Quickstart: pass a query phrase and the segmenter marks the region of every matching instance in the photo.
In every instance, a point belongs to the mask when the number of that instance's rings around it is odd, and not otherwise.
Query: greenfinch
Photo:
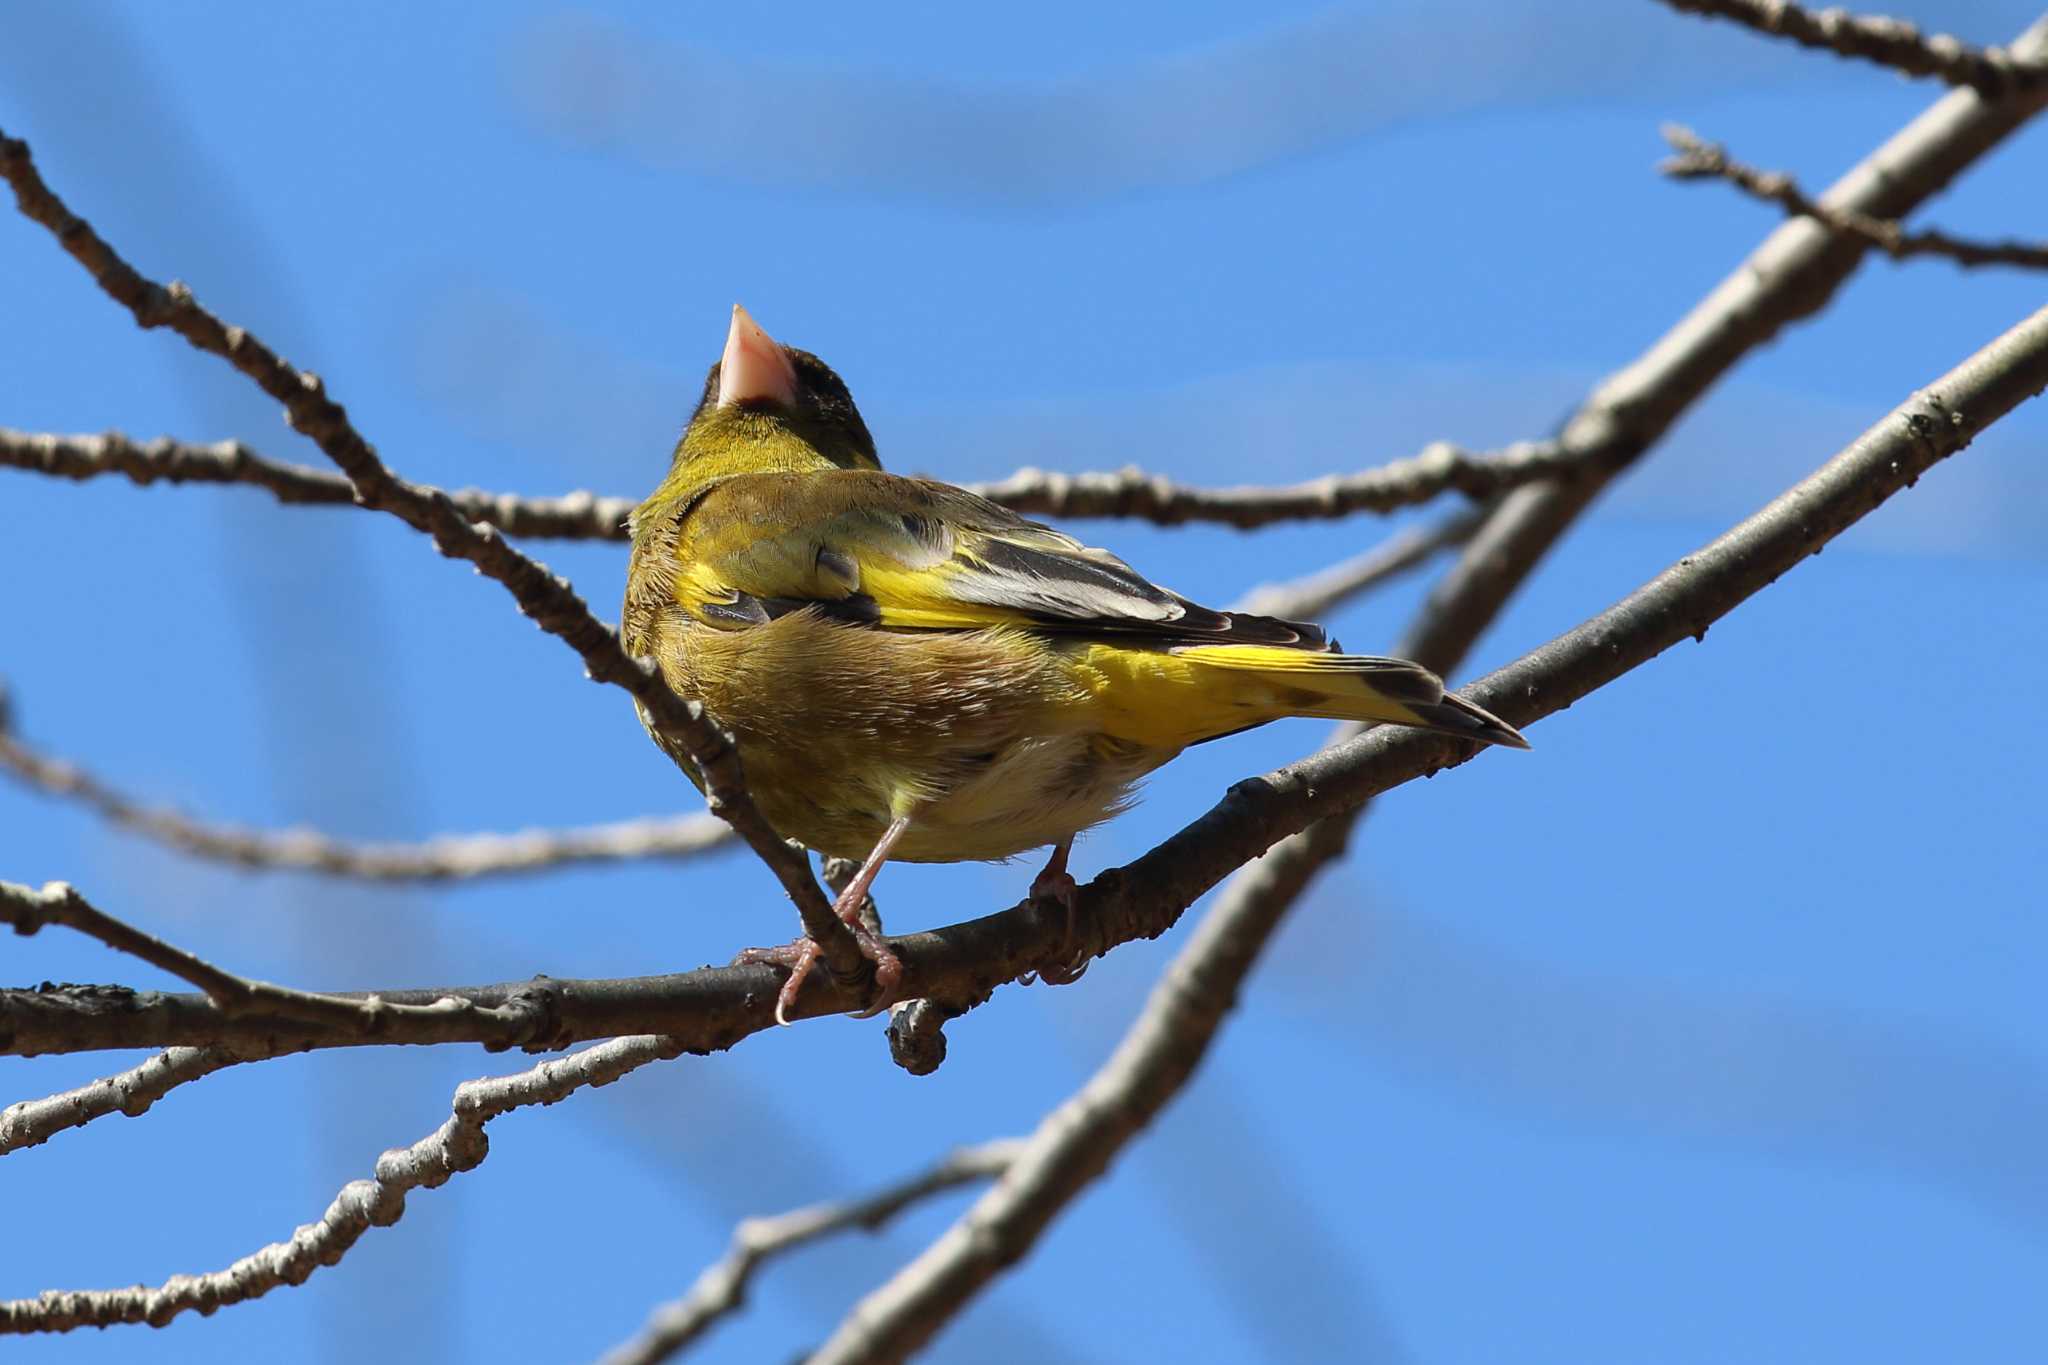
[[[874,961],[880,990],[894,987],[901,964],[860,918],[866,892],[884,861],[999,860],[1049,844],[1053,854],[1031,891],[1073,905],[1066,860],[1074,836],[1125,809],[1139,780],[1192,745],[1292,715],[1416,726],[1486,743],[1528,747],[1514,728],[1444,689],[1436,675],[1407,660],[1342,654],[1318,626],[1205,608],[1149,581],[1117,557],[948,483],[887,473],[845,383],[815,355],[779,344],[736,306],[723,352],[675,449],[668,475],[632,515],[632,552],[623,612],[623,642],[734,735],[750,794],[776,831],[824,854],[861,863],[834,906]],[[783,1017],[817,951],[802,941],[742,956],[791,967],[777,1010]],[[701,788],[689,760],[654,731],[654,738]]]

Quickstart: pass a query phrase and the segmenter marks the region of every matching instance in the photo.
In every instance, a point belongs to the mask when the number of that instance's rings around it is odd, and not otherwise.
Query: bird
[[[1067,865],[1074,837],[1126,809],[1141,779],[1191,746],[1290,716],[1407,725],[1489,744],[1527,749],[1523,736],[1412,661],[1343,653],[1318,625],[1204,607],[1147,579],[1118,557],[947,482],[886,472],[846,383],[815,354],[779,343],[736,304],[723,348],[658,486],[633,512],[621,640],[734,737],[749,795],[776,832],[824,855],[860,863],[833,905],[873,964],[880,999],[900,980],[901,961],[861,914],[870,887],[884,863],[1002,860],[1049,845],[1052,854],[1030,890],[1067,906],[1071,939],[1075,886]],[[788,967],[775,1014],[782,1023],[819,951],[803,937],[781,948],[747,950],[738,960]],[[687,757],[640,708],[643,725],[701,790],[703,783]],[[1072,980],[1081,963],[1044,977]]]

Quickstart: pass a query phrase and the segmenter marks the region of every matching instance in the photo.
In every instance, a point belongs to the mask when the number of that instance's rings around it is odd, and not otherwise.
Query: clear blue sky
[[[1721,188],[1661,182],[1656,125],[1674,119],[1820,188],[1938,92],[1633,2],[1409,4],[843,8],[272,7],[85,3],[21,8],[0,47],[0,126],[32,143],[47,179],[129,256],[320,373],[393,465],[440,484],[637,494],[657,478],[735,301],[845,374],[893,467],[961,478],[1134,463],[1202,482],[1297,478],[1379,462],[1440,436],[1476,446],[1540,434],[1739,261],[1773,217]],[[1720,626],[1478,763],[1388,798],[1289,925],[1196,1086],[933,1351],[934,1360],[2031,1360],[2048,1330],[2048,1055],[2041,811],[2048,410],[2028,408]],[[24,735],[133,790],[223,820],[393,839],[683,811],[696,799],[630,714],[486,584],[397,524],[342,510],[281,509],[254,490],[72,486],[0,470],[0,660]],[[733,1220],[893,1179],[950,1145],[1025,1130],[1102,1059],[1184,933],[1117,951],[1075,988],[1012,990],[951,1028],[951,1060],[925,1080],[892,1068],[876,1021],[811,1023],[498,1123],[490,1157],[303,1286],[203,1319],[10,1345],[19,1360],[212,1360],[268,1348],[300,1359],[588,1359],[719,1253]],[[194,864],[0,782],[0,877],[71,880],[112,911],[252,976],[332,988],[671,971],[789,936],[770,878],[743,855],[429,891],[365,889]],[[316,1217],[341,1185],[440,1123],[453,1085],[519,1059],[453,1049],[305,1057],[228,1072],[0,1163],[0,1297],[214,1269]],[[1555,555],[1474,654],[1477,672],[1563,631],[1731,523],[2040,301],[2041,277],[1872,262],[1826,315],[1749,359]],[[248,440],[274,456],[320,462],[240,376],[164,335],[142,335],[36,228],[0,213],[0,424]],[[777,1267],[699,1360],[788,1359],[955,1214],[959,1197]],[[1189,595],[1220,602],[1355,551],[1387,530],[1364,520],[1259,534],[1090,523],[1079,529]],[[1155,778],[1141,807],[1080,845],[1079,874],[1127,859],[1322,733],[1303,721],[1198,749]],[[2041,232],[2048,129],[2033,128],[1932,207],[1928,220],[1985,235]],[[891,868],[878,887],[892,928],[928,927],[1012,903],[1031,867]],[[161,982],[145,968],[54,932],[0,944],[0,979]],[[0,1059],[0,1102],[48,1093],[133,1058]],[[609,616],[623,584],[619,546],[537,546]],[[2024,4],[1917,4],[1910,16],[1988,42],[2024,26]],[[1408,585],[1333,619],[1353,649],[1388,644],[1418,597]]]

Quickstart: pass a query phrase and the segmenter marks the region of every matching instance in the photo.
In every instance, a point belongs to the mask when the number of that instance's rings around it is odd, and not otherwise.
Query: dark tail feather
[[[1419,717],[1424,728],[1504,746],[1527,750],[1532,747],[1519,732],[1480,707],[1453,693],[1445,692],[1439,702],[1426,704],[1408,702],[1404,704]]]

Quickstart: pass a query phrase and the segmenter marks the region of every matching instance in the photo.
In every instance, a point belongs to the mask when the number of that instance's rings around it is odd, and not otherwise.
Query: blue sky
[[[651,487],[736,301],[847,377],[892,467],[963,479],[1134,463],[1196,481],[1280,480],[1369,465],[1442,437],[1477,446],[1541,434],[1732,267],[1773,221],[1726,190],[1659,180],[1657,124],[1673,119],[1818,189],[1935,96],[1932,89],[1623,0],[1541,8],[1467,0],[1452,5],[780,8],[772,23],[738,7],[34,7],[0,45],[0,127],[31,142],[47,179],[145,272],[176,279],[325,379],[390,462],[416,479],[533,492]],[[1195,1086],[934,1350],[934,1360],[2027,1360],[2037,1355],[2048,1254],[2040,809],[2045,412],[2022,411],[1711,632],[1533,730],[1533,754],[1499,754],[1379,802],[1347,862],[1304,900]],[[73,486],[0,470],[0,659],[22,735],[131,790],[222,820],[393,839],[688,810],[696,799],[630,715],[484,583],[387,518],[276,506],[254,490]],[[875,1022],[811,1023],[498,1123],[490,1157],[304,1285],[202,1320],[16,1344],[22,1360],[208,1360],[265,1346],[306,1358],[585,1359],[628,1333],[720,1251],[733,1220],[891,1180],[951,1145],[1025,1130],[1102,1060],[1182,934],[1119,950],[1070,990],[1012,990],[951,1028],[951,1060],[924,1080],[892,1068]],[[0,877],[72,880],[104,907],[249,975],[330,988],[672,971],[789,935],[772,881],[743,855],[400,892],[198,865],[0,783]],[[4,1162],[0,1297],[213,1269],[317,1216],[341,1185],[440,1123],[453,1085],[518,1061],[453,1049],[306,1057],[228,1072]],[[1736,520],[2040,301],[2039,277],[1880,262],[1715,390],[1545,565],[1473,655],[1483,671],[1568,628]],[[247,440],[277,457],[320,461],[221,363],[134,327],[34,226],[0,214],[0,424]],[[953,1217],[964,1195],[778,1266],[699,1359],[788,1358]],[[1185,593],[1217,603],[1356,551],[1389,528],[1363,520],[1259,533],[1087,523],[1077,529]],[[1076,850],[1080,875],[1126,860],[1322,733],[1301,721],[1197,749],[1153,779],[1145,802]],[[2036,236],[2048,213],[2039,127],[1991,158],[1924,216],[1958,231]],[[1020,865],[890,868],[878,887],[892,928],[927,927],[1012,903],[1032,873]],[[140,965],[53,933],[0,945],[0,979],[159,981]],[[535,545],[608,616],[623,585],[619,546]],[[1331,622],[1353,649],[1383,648],[1419,599],[1419,582],[1345,608]],[[0,1059],[5,1101],[52,1092],[133,1058]],[[1986,42],[2024,26],[2027,7],[1984,2],[1907,13]]]

